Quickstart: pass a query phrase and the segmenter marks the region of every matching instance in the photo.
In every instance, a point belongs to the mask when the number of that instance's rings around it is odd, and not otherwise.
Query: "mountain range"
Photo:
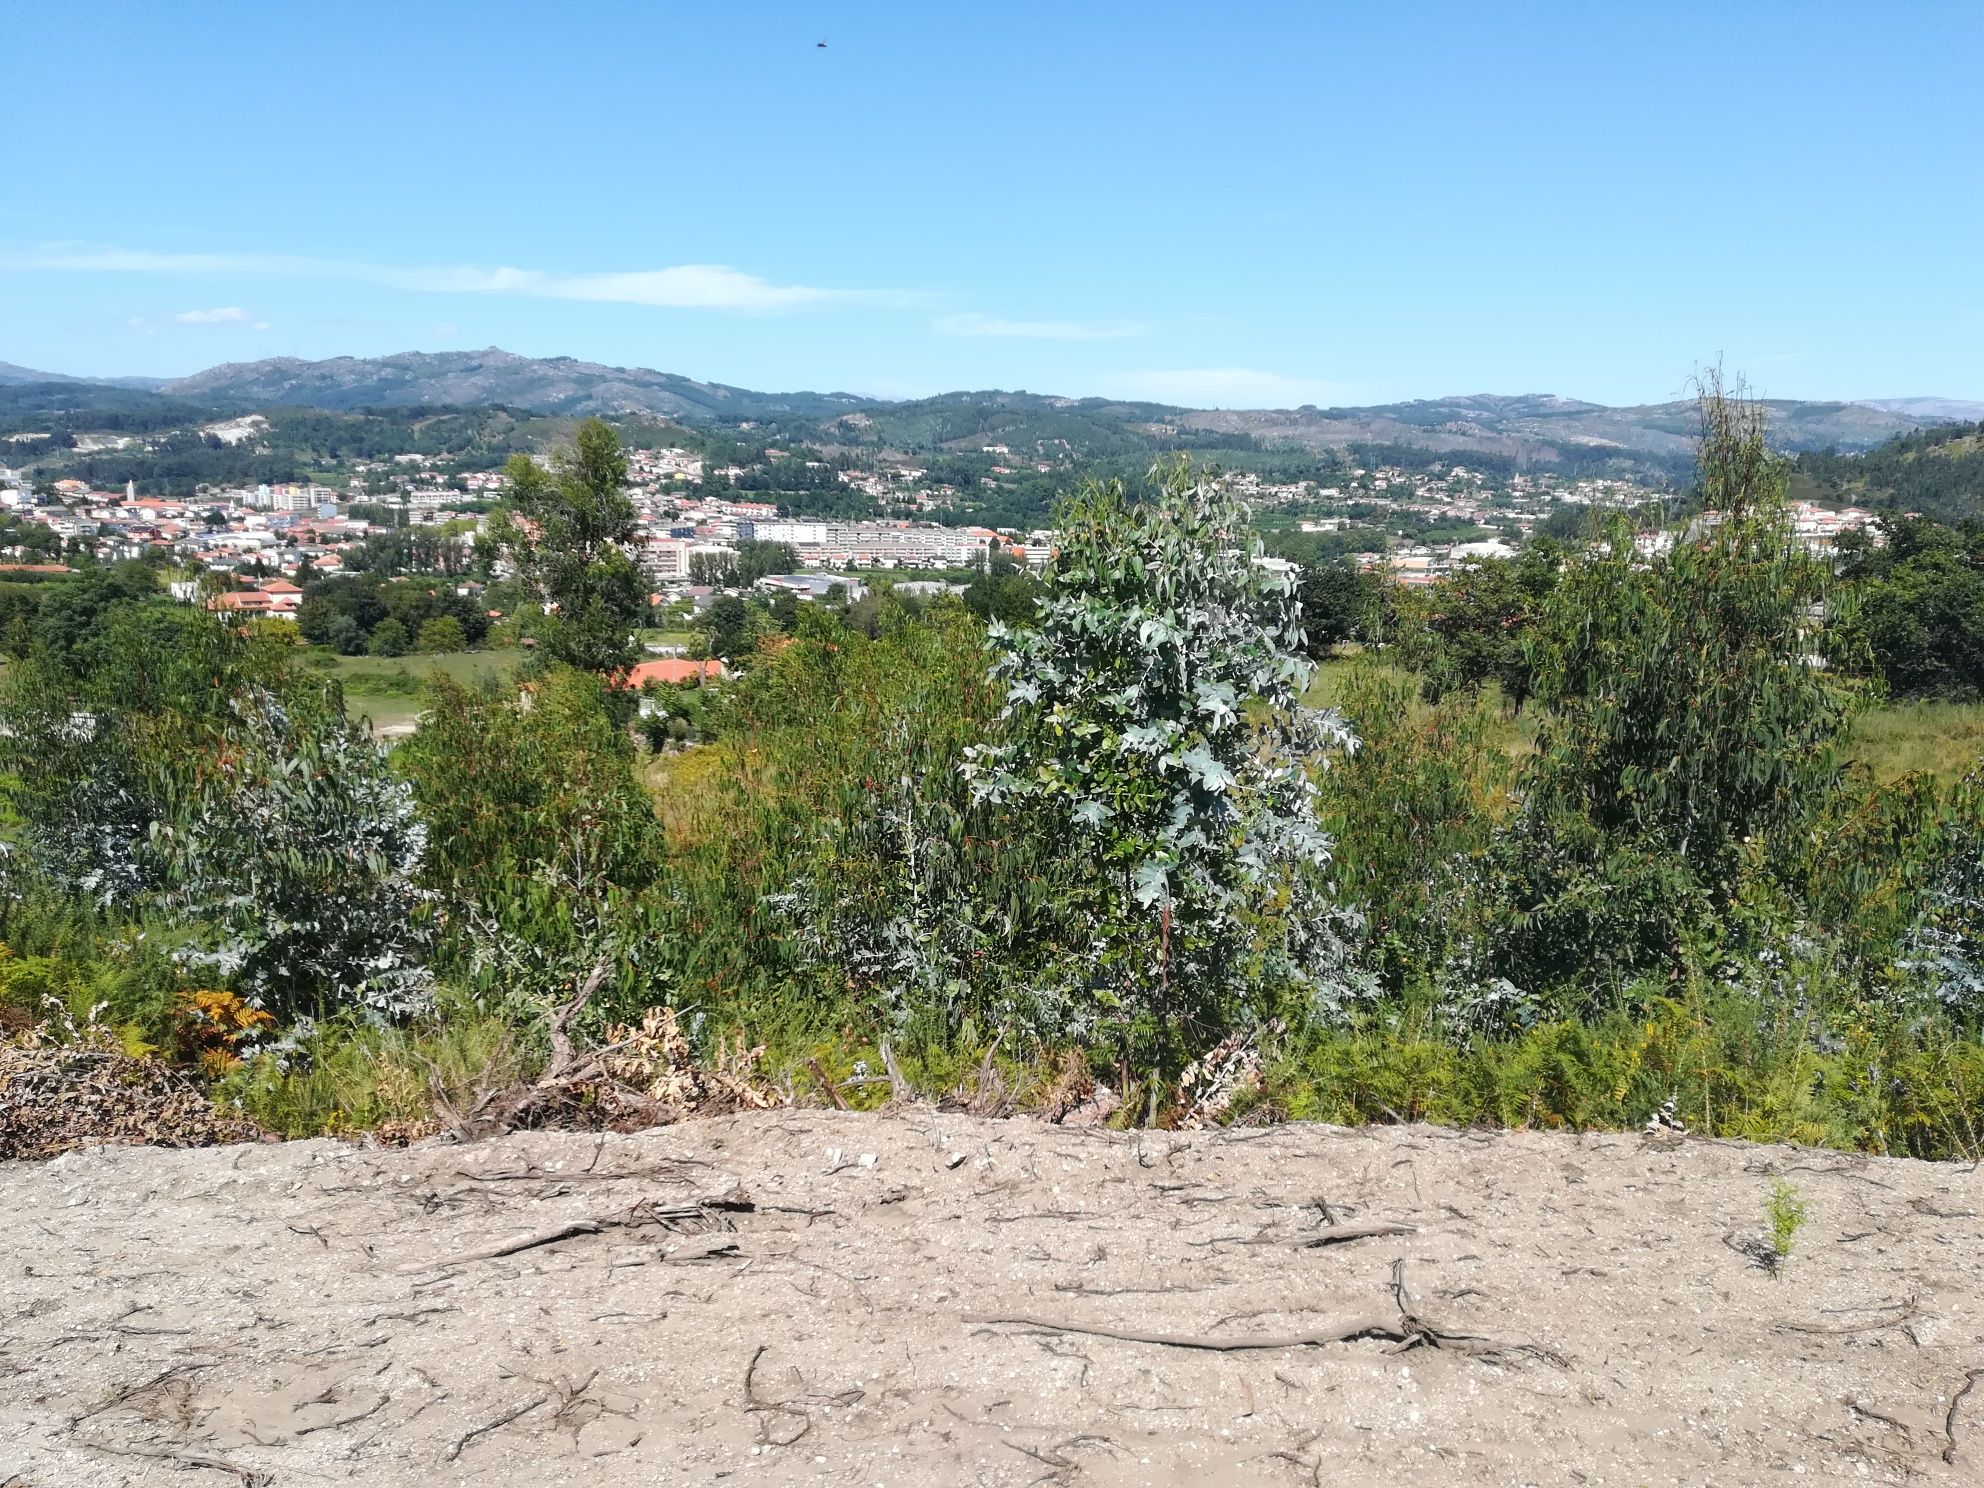
[[[314,361],[286,357],[220,365],[187,377],[90,379],[40,372],[0,361],[0,385],[38,386],[42,403],[91,408],[94,388],[115,388],[123,407],[135,391],[231,411],[296,405],[339,411],[373,407],[497,405],[555,415],[642,414],[699,422],[767,421],[825,441],[939,451],[1005,443],[1018,452],[1055,440],[1085,452],[1155,440],[1326,449],[1357,443],[1394,444],[1461,455],[1485,454],[1542,464],[1618,459],[1665,463],[1690,454],[1695,409],[1685,402],[1615,408],[1552,395],[1471,395],[1365,407],[1225,410],[1012,392],[958,392],[921,400],[891,401],[838,392],[764,393],[641,368],[621,368],[563,357],[527,358],[491,347],[483,351],[424,353]],[[1786,450],[1862,450],[1938,422],[1984,420],[1984,403],[1924,396],[1839,402],[1772,400],[1773,437]]]

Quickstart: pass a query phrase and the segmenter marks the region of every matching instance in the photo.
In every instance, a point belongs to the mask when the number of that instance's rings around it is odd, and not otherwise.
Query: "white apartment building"
[[[968,567],[984,564],[988,548],[999,540],[984,529],[874,522],[761,522],[739,523],[739,537],[791,545],[806,567]]]

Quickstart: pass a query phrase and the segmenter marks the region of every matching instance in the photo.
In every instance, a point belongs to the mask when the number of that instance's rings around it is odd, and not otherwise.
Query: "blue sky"
[[[923,3],[247,4],[11,0],[0,12],[12,83],[0,154],[0,360],[71,373],[176,375],[224,360],[486,347],[646,366],[763,389],[838,389],[897,396],[992,386],[1241,406],[1543,390],[1613,403],[1669,399],[1715,357],[1775,397],[1984,396],[1984,3],[1414,4]]]

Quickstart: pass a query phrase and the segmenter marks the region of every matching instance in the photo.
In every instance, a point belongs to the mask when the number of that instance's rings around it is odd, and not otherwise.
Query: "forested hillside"
[[[612,367],[567,357],[526,358],[491,347],[479,352],[407,353],[375,358],[335,358],[319,361],[285,358],[221,366],[162,384],[164,393],[245,408],[298,404],[337,409],[393,405],[498,403],[558,414],[644,413],[692,417],[743,418],[784,413],[819,415],[866,401],[843,394],[768,394],[646,369]]]
[[[1902,512],[1916,512],[1948,522],[1984,519],[1984,423],[1947,425],[1897,437],[1862,454],[1844,454],[1834,450],[1802,454],[1796,464],[1794,494],[1821,501],[1844,502]]]

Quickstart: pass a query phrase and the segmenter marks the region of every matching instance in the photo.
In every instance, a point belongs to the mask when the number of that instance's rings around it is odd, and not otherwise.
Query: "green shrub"
[[[1765,1207],[1767,1237],[1772,1257],[1770,1268],[1773,1275],[1779,1275],[1792,1255],[1797,1235],[1807,1220],[1807,1205],[1795,1187],[1782,1178],[1773,1181],[1772,1190]]]

